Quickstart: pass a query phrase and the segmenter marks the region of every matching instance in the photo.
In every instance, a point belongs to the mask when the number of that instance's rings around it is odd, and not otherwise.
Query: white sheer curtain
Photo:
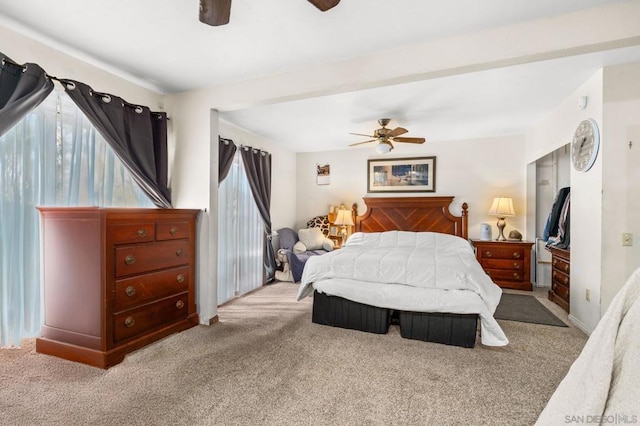
[[[0,347],[17,346],[22,338],[39,335],[42,320],[40,262],[39,214],[35,207],[41,205],[82,205],[136,207],[154,207],[144,193],[133,183],[124,167],[114,156],[113,152],[71,100],[63,93],[54,92],[36,109],[0,138]]]
[[[246,293],[264,284],[263,271],[264,241],[265,235],[264,224],[254,200],[246,175],[240,154],[237,151],[227,178],[220,183],[218,191],[218,305],[235,297]]]

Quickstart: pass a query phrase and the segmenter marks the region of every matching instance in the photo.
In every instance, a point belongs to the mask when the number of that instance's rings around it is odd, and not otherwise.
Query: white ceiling
[[[215,86],[303,69],[450,36],[470,33],[497,26],[538,19],[620,1],[616,0],[452,0],[436,2],[421,0],[343,0],[335,9],[322,13],[305,0],[233,0],[230,25],[211,27],[198,22],[198,0],[62,0],[0,0],[0,24],[162,93],[171,93]],[[297,151],[339,149],[362,139],[347,133],[371,133],[377,126],[376,119],[384,117],[393,118],[391,126],[400,125],[410,130],[406,136],[421,136],[433,141],[520,134],[605,64],[640,62],[640,47],[599,53],[348,93],[222,112],[221,118]]]

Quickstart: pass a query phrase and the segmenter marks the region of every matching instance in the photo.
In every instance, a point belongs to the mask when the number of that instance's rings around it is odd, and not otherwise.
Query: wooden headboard
[[[381,232],[391,230],[399,230],[419,232],[435,232],[451,234],[468,239],[468,204],[463,202],[461,216],[453,216],[449,211],[449,206],[453,200],[454,196],[442,196],[438,197],[396,197],[392,198],[372,197],[363,198],[368,209],[364,215],[356,217],[355,230],[361,232]]]

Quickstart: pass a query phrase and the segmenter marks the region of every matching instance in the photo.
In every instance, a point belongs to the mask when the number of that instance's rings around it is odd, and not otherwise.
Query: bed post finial
[[[462,205],[462,238],[467,239],[468,239],[468,205],[465,201]]]

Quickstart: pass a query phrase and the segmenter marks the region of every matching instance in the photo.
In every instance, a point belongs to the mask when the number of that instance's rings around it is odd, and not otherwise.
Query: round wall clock
[[[573,139],[571,143],[571,158],[574,169],[578,171],[585,172],[592,167],[598,155],[600,139],[599,130],[596,122],[592,119],[586,119],[581,122],[575,131]]]

